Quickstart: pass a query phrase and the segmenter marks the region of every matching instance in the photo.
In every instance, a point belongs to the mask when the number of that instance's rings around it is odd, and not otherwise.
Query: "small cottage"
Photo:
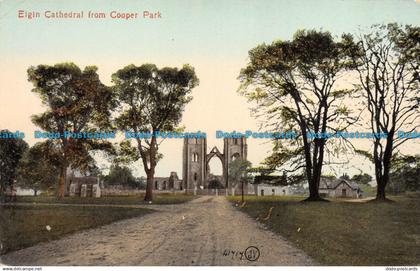
[[[319,193],[321,197],[325,197],[348,198],[362,198],[362,191],[357,183],[345,179],[341,177],[340,179],[322,177],[320,181],[319,189]]]

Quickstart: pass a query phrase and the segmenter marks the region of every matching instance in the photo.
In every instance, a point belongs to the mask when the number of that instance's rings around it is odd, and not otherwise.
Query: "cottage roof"
[[[320,184],[319,188],[324,189],[335,189],[343,182],[345,182],[348,186],[354,190],[360,189],[357,183],[341,178],[333,180],[332,180],[325,178],[321,178]]]

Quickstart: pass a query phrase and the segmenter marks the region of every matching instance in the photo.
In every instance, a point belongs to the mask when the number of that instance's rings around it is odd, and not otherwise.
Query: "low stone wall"
[[[135,189],[116,187],[106,187],[101,189],[101,196],[131,196],[145,194],[145,190],[143,189]],[[180,193],[185,193],[185,191],[183,190],[153,190],[153,193],[155,194]]]
[[[195,192],[194,189],[189,189],[186,191],[184,191],[188,194],[197,195],[222,195],[220,196],[229,195],[237,195],[235,196],[241,195],[242,192],[241,189],[236,188],[233,192],[232,189],[197,189]],[[250,191],[244,190],[244,194],[247,195],[254,195],[256,194],[252,191]]]
[[[174,194],[179,194],[202,195],[218,195],[222,196],[226,195],[226,189],[197,189],[195,192],[194,189],[189,189],[187,190],[153,190],[153,194],[167,194],[169,193]],[[101,189],[101,196],[131,196],[145,194],[145,190],[125,188],[119,187],[106,187]],[[241,189],[236,188],[234,192],[236,196],[237,195],[241,195]],[[255,193],[246,190],[243,192],[247,195],[254,195]],[[228,189],[228,195],[232,195],[232,189]]]

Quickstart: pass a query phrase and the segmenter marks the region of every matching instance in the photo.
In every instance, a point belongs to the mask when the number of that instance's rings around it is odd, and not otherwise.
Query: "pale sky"
[[[159,66],[181,66],[187,63],[195,68],[201,84],[193,90],[193,101],[187,105],[182,122],[188,131],[200,130],[207,133],[209,151],[215,144],[222,151],[222,140],[215,138],[215,130],[234,131],[257,130],[257,122],[251,116],[245,99],[236,93],[239,83],[237,79],[240,69],[246,65],[248,51],[260,43],[291,39],[294,32],[299,29],[321,29],[331,31],[335,36],[345,32],[356,33],[359,27],[364,28],[376,23],[398,22],[404,24],[419,24],[420,5],[413,0],[385,0],[379,1],[357,0],[256,1],[244,0],[212,1],[194,0],[172,1],[81,1],[50,0],[28,1],[2,0],[0,4],[0,128],[25,131],[27,143],[34,144],[33,133],[36,128],[30,121],[30,116],[43,111],[39,98],[30,92],[32,85],[27,82],[26,69],[31,65],[52,64],[68,61],[74,62],[82,68],[87,65],[96,65],[102,81],[110,85],[110,77],[113,72],[129,64],[155,63]],[[42,16],[46,10],[69,12],[104,12],[108,18],[110,11],[139,13],[141,17],[144,10],[162,13],[162,19],[137,19],[129,20],[101,19],[47,19]],[[157,176],[169,176],[169,171],[176,171],[182,176],[182,140],[168,140],[163,143],[160,151],[165,155],[157,167]],[[248,141],[248,158],[255,166],[269,153],[270,145],[261,140]],[[18,10],[39,12],[42,17],[30,20],[18,18]],[[139,162],[133,168],[137,176],[144,175]],[[218,168],[215,173],[220,173],[220,162],[214,159],[209,167]],[[341,172],[350,171],[358,173],[349,167],[343,167]],[[361,161],[354,161],[353,166],[360,166]]]

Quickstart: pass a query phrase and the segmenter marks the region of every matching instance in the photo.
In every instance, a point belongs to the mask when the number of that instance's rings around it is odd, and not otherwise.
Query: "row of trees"
[[[249,51],[249,62],[239,75],[241,85],[239,92],[256,105],[254,109],[255,116],[263,120],[266,129],[294,131],[299,135],[295,141],[285,140],[275,140],[273,153],[266,159],[265,164],[272,169],[279,169],[299,175],[304,175],[308,181],[310,193],[308,200],[321,200],[318,191],[323,165],[336,162],[339,153],[350,151],[366,156],[374,163],[377,186],[376,200],[385,200],[385,188],[389,181],[392,161],[396,159],[400,146],[409,139],[397,138],[396,133],[400,130],[410,132],[419,127],[420,121],[419,108],[420,102],[419,94],[420,27],[408,25],[403,27],[396,24],[374,25],[368,32],[357,35],[343,34],[338,41],[328,32],[309,30],[298,31],[290,41],[276,41],[271,44],[262,44]],[[354,127],[369,129],[373,133],[387,133],[385,138],[377,137],[372,140],[372,149],[359,151],[349,139],[334,140],[309,137],[310,133],[324,134],[328,132],[338,133],[354,125]]]
[[[13,189],[13,185],[17,184],[19,187],[33,189],[36,197],[38,191],[54,191],[57,187],[57,181],[60,175],[60,154],[53,141],[49,140],[37,143],[31,147],[20,137],[15,139],[0,139],[0,161],[2,168],[0,180],[6,180],[1,182],[1,193],[0,198],[4,200],[4,193],[7,188]],[[105,185],[121,185],[134,188],[145,189],[145,182],[134,177],[130,168],[116,164],[110,167],[110,171],[108,175],[102,176],[95,165],[91,165],[90,172],[101,176],[101,179]],[[11,133],[7,129],[0,132],[3,133]]]
[[[127,187],[135,189],[145,189],[145,183],[142,178],[138,178],[134,177],[132,171],[129,167],[116,164],[110,167],[110,171],[108,175],[107,175],[102,178],[104,183],[104,185],[108,186],[111,185],[120,185],[124,187]]]
[[[73,63],[63,63],[52,66],[42,65],[28,68],[28,77],[34,86],[33,92],[37,93],[48,110],[43,113],[32,117],[32,121],[44,131],[63,134],[66,130],[74,133],[87,132],[96,132],[114,129],[136,132],[164,132],[175,131],[180,121],[185,106],[191,99],[190,92],[199,83],[192,66],[184,65],[182,69],[172,68],[166,68],[158,69],[155,65],[147,64],[138,67],[131,65],[119,70],[112,76],[113,86],[109,87],[100,82],[96,67],[86,67],[83,71]],[[148,139],[136,138],[136,146],[131,146],[129,141],[123,142],[119,148],[114,148],[109,141],[98,139],[79,139],[62,137],[58,140],[51,141],[59,155],[58,159],[59,169],[58,197],[64,197],[66,185],[65,180],[67,166],[83,170],[87,170],[94,165],[93,152],[99,150],[111,155],[118,155],[118,159],[126,162],[141,160],[147,176],[147,183],[145,200],[152,200],[153,179],[157,162],[161,156],[158,152],[159,143],[155,137]]]
[[[255,115],[265,121],[265,129],[295,131],[299,135],[297,140],[275,140],[273,153],[264,162],[271,169],[279,169],[295,173],[297,179],[303,175],[308,179],[310,194],[308,200],[320,200],[318,189],[323,166],[327,163],[332,163],[339,153],[350,150],[368,157],[375,164],[375,179],[377,183],[377,199],[385,200],[385,188],[389,180],[392,161],[396,159],[399,148],[407,139],[396,138],[397,130],[414,131],[419,125],[419,83],[420,31],[418,27],[391,25],[373,26],[370,32],[357,35],[343,34],[340,40],[336,40],[329,32],[299,30],[291,41],[276,41],[269,45],[263,44],[249,51],[249,64],[240,72],[241,87],[238,91],[256,104]],[[45,131],[63,134],[66,130],[74,133],[103,131],[116,129],[135,132],[167,132],[180,130],[179,124],[185,105],[191,101],[191,90],[200,83],[192,67],[186,64],[180,69],[167,67],[160,69],[151,63],[139,66],[129,65],[112,74],[112,86],[107,86],[100,82],[96,67],[90,66],[82,70],[73,63],[61,63],[53,66],[41,65],[28,68],[28,79],[35,87],[31,90],[40,97],[47,111],[32,117],[32,122]],[[38,146],[47,161],[55,161],[48,170],[59,170],[58,197],[64,197],[66,169],[70,167],[88,171],[96,166],[92,155],[97,151],[103,151],[118,158],[119,163],[140,160],[147,177],[145,201],[152,200],[153,180],[157,163],[162,156],[158,151],[160,142],[154,137],[147,139],[137,138],[133,141],[123,141],[116,149],[108,140],[60,137],[56,140],[49,140]],[[330,140],[326,138],[313,138],[308,135],[313,132],[320,134],[330,131],[339,132],[365,121],[372,133],[387,133],[387,138],[373,138],[372,150],[357,150],[349,140]],[[10,171],[1,169],[2,192],[4,185],[11,181],[16,167],[10,163]],[[28,168],[38,154],[35,150],[27,159]],[[6,148],[10,148],[12,140],[7,139],[5,144]],[[357,101],[352,107],[350,101]],[[47,168],[48,164],[38,166]],[[346,79],[348,86],[343,86]]]
[[[5,193],[7,188],[12,187],[14,181],[17,175],[17,171],[19,163],[24,154],[28,148],[28,144],[23,140],[19,138],[3,138],[3,136],[0,139],[0,202],[4,201],[5,197]],[[1,130],[0,133],[2,135],[6,135],[11,134],[9,130]]]

